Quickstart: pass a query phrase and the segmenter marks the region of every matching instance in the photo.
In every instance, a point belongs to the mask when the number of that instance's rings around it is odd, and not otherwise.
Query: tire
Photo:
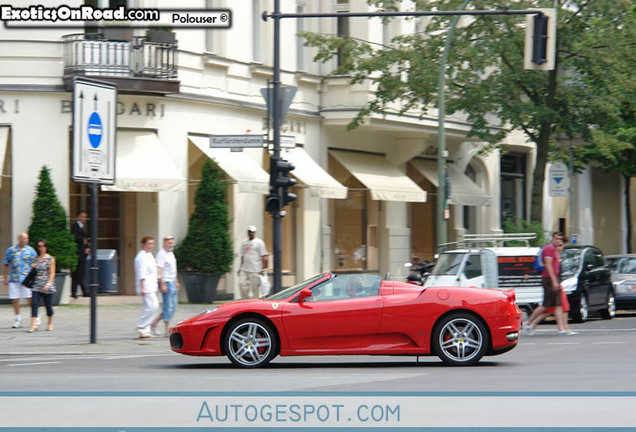
[[[589,306],[586,293],[581,293],[579,299],[578,304],[578,308],[571,310],[573,322],[580,323],[586,322],[589,317]]]
[[[224,341],[225,352],[230,361],[236,366],[243,368],[255,368],[264,366],[270,362],[278,353],[278,340],[275,332],[270,325],[263,320],[251,317],[242,319],[234,323],[228,328]]]
[[[455,366],[470,366],[478,363],[485,353],[490,343],[488,331],[482,321],[471,314],[458,312],[450,314],[438,323],[435,328],[433,336],[433,347],[437,355],[445,364]]]
[[[608,293],[607,302],[607,307],[601,311],[601,314],[602,318],[607,320],[611,319],[615,316],[616,312],[616,305],[614,293],[611,289]]]

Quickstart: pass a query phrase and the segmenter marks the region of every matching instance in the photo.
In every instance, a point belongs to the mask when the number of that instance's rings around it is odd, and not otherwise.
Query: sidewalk
[[[26,304],[22,304],[20,310],[22,327],[18,329],[10,328],[14,322],[14,313],[11,305],[0,305],[0,355],[42,355],[123,354],[147,354],[170,353],[168,337],[158,337],[151,339],[139,339],[136,329],[136,324],[142,310],[140,296],[97,296],[96,344],[90,344],[90,298],[80,298],[73,300],[71,304],[54,307],[54,331],[46,331],[47,322],[45,307],[40,308],[42,323],[39,329],[33,333],[27,333],[30,323],[30,309]],[[205,305],[179,304],[171,324],[175,324],[182,320],[195,315],[205,309]],[[163,331],[165,325],[161,321],[157,328]]]

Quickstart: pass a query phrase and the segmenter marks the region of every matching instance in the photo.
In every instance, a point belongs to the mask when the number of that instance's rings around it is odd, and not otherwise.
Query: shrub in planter
[[[39,181],[36,187],[36,194],[33,204],[31,224],[28,229],[29,238],[34,250],[37,241],[44,238],[49,244],[49,252],[56,260],[56,270],[59,276],[75,268],[77,259],[76,254],[76,245],[73,237],[70,233],[68,219],[64,208],[58,198],[52,181],[49,168],[43,165],[39,175]],[[56,294],[54,294],[53,303],[58,304],[63,286],[59,286],[58,282],[64,278],[56,276]]]
[[[233,248],[230,233],[230,225],[228,208],[226,202],[227,185],[223,181],[223,174],[219,167],[212,161],[208,160],[202,166],[202,179],[195,192],[195,208],[189,220],[187,235],[184,239],[175,249],[175,253],[184,284],[188,293],[189,301],[195,303],[212,302],[218,281],[222,275],[230,271],[233,258]],[[199,279],[199,283],[187,280],[188,276],[183,272],[188,272],[195,279]],[[204,299],[203,293],[207,294]]]

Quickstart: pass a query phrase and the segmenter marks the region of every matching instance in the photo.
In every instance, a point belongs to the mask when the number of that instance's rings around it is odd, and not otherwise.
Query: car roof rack
[[[465,234],[462,240],[454,242],[450,242],[439,244],[437,247],[438,253],[442,253],[447,251],[465,248],[496,247],[504,247],[506,242],[523,242],[526,248],[530,246],[530,241],[536,239],[536,233],[503,233],[499,234]]]

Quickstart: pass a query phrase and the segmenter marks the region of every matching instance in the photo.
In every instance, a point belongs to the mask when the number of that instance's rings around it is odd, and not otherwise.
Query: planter
[[[188,297],[188,303],[211,303],[215,300],[217,287],[222,274],[216,274],[187,271],[179,271],[179,278],[183,287],[185,287]]]
[[[146,33],[146,40],[149,42],[165,44],[176,44],[176,34],[170,31],[152,30],[148,30]]]
[[[52,306],[58,306],[63,298],[66,283],[68,278],[70,274],[68,270],[62,270],[64,271],[57,272],[54,279],[55,283],[56,292],[53,293],[52,300]]]

